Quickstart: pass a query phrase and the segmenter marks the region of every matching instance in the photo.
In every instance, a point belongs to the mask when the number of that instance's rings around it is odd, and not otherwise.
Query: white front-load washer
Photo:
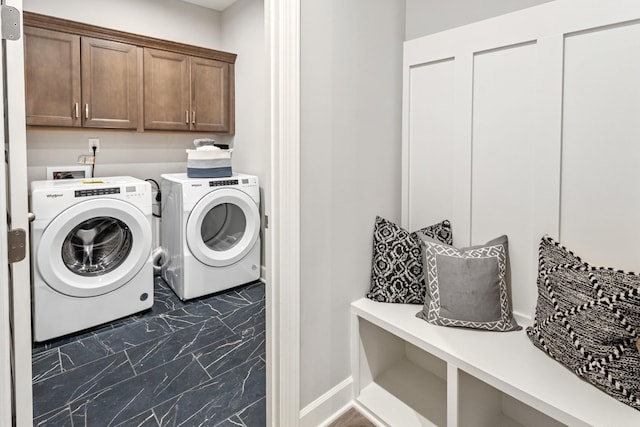
[[[105,323],[150,308],[153,304],[153,266],[151,256],[151,188],[149,183],[132,177],[113,177],[111,178],[32,181],[30,188],[31,211],[36,215],[31,225],[32,249],[32,277],[33,333],[35,341],[44,341]]]
[[[181,299],[185,300],[217,292],[257,280],[260,276],[260,217],[259,208],[260,198],[258,178],[252,175],[236,174],[227,178],[188,178],[186,174],[161,174],[162,213],[160,242],[166,256],[161,269],[163,278]]]

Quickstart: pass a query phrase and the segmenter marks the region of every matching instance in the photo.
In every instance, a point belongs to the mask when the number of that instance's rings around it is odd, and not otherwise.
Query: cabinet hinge
[[[17,229],[8,231],[7,241],[8,243],[8,263],[15,263],[21,261],[25,258],[26,252],[26,231],[23,229]]]
[[[0,8],[0,15],[1,33],[2,39],[15,41],[20,39],[20,14],[17,8],[10,6],[6,5],[2,5]]]

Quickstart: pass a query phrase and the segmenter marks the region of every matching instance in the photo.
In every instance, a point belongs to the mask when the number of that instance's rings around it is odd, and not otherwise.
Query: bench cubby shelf
[[[476,427],[519,426],[531,427],[580,426],[640,426],[640,412],[619,402],[581,379],[532,345],[524,330],[504,333],[434,326],[414,316],[421,306],[415,305],[378,303],[365,298],[352,303],[352,369],[354,384],[355,402],[384,425],[403,427],[418,426]]]

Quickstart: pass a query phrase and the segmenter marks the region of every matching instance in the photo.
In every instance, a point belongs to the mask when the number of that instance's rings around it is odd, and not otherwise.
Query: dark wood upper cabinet
[[[152,49],[144,49],[144,67],[145,129],[176,130],[190,130],[190,90],[189,67],[189,56],[176,53]]]
[[[61,126],[80,126],[81,81],[80,74],[80,36],[37,28],[24,27],[26,97],[26,125]]]
[[[191,97],[192,129],[198,131],[234,133],[234,95],[233,69],[234,65],[214,60],[192,57],[190,62],[191,66]]]
[[[185,55],[153,49],[145,49],[144,62],[145,129],[161,129],[203,131],[222,133],[233,133],[234,131],[233,65],[220,61]]]
[[[82,107],[83,126],[94,127],[136,129],[138,125],[138,47],[122,43],[91,38],[81,37]]]
[[[24,12],[26,109],[27,125],[106,128],[201,131],[231,134],[235,132],[235,116],[234,73],[235,54],[147,37],[28,12]]]

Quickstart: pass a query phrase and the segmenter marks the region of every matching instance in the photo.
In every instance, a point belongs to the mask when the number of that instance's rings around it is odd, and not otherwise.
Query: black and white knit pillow
[[[636,346],[640,335],[640,275],[608,268],[594,267],[584,262],[576,255],[546,235],[540,243],[538,276],[537,280],[538,296],[534,326],[527,328],[527,334],[534,345],[587,381],[621,402],[640,410],[640,352]]]
[[[379,302],[424,304],[425,288],[421,249],[416,233],[410,233],[392,222],[380,217],[376,217],[373,238],[373,254],[371,278],[371,288],[366,297]],[[452,245],[452,232],[450,222],[446,220],[420,230],[424,234],[446,244]]]

